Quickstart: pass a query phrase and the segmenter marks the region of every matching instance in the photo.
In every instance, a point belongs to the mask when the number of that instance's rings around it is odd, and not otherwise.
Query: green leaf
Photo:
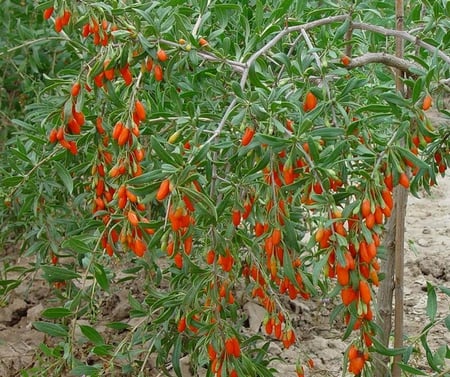
[[[431,321],[434,321],[436,316],[437,310],[437,297],[435,288],[431,283],[427,282],[427,303],[426,312]]]
[[[53,308],[49,308],[45,310],[41,313],[42,316],[49,319],[56,319],[65,317],[71,315],[72,313],[69,309],[61,307],[57,307]]]
[[[82,237],[78,237],[74,236],[69,238],[62,243],[62,247],[65,248],[69,249],[78,253],[88,253],[92,252],[92,248],[89,247],[83,239]]]
[[[107,276],[104,268],[101,264],[95,263],[94,266],[94,275],[97,282],[103,290],[108,291],[109,291],[109,280]]]
[[[178,336],[175,341],[175,343],[173,349],[172,362],[175,373],[178,377],[182,377],[180,365],[181,354],[182,346],[182,337]]]
[[[10,176],[12,177],[7,177],[3,179],[2,178],[1,184],[2,182],[2,187],[6,188],[13,187],[19,184],[23,181],[24,178],[20,176]]]
[[[445,325],[450,332],[450,315],[448,315],[445,319],[444,321]]]
[[[100,345],[96,346],[92,349],[92,353],[99,356],[111,356],[112,354],[111,350],[112,351],[114,350],[114,346],[110,345],[102,344],[104,345]]]
[[[80,377],[84,376],[88,376],[92,377],[97,376],[101,368],[97,367],[84,365],[80,365],[75,367],[70,371],[70,376],[80,376]]]
[[[336,41],[340,41],[342,40],[350,25],[350,21],[351,19],[352,18],[348,17],[341,26],[338,27],[334,36],[333,41],[331,44],[331,45],[335,45],[336,43]]]
[[[216,208],[214,204],[210,199],[209,197],[202,193],[192,189],[185,187],[180,187],[179,190],[184,193],[192,200],[194,205],[199,204],[205,207],[206,211],[212,216],[212,219],[216,222],[218,218],[218,216]]]
[[[312,274],[313,281],[313,285],[317,285],[318,282],[322,275],[324,267],[327,264],[328,258],[329,257],[325,256],[324,257],[314,264],[314,266]]]
[[[424,376],[428,375],[428,374],[422,371],[405,364],[399,362],[397,365],[405,372],[415,375],[419,375]]]
[[[244,99],[244,94],[241,87],[239,83],[235,81],[234,80],[231,84],[232,89],[236,96],[242,99]]]
[[[98,332],[97,330],[90,326],[84,325],[79,325],[80,329],[83,334],[87,338],[93,343],[96,345],[103,345],[104,341],[102,337]]]
[[[37,330],[41,332],[45,333],[51,336],[60,337],[64,337],[68,336],[68,331],[67,327],[60,324],[56,324],[47,322],[39,321],[35,321],[37,322],[33,322],[33,327]]]
[[[73,181],[72,177],[68,171],[63,165],[58,162],[54,161],[55,169],[57,174],[62,181],[66,188],[70,195],[73,191]]]
[[[72,270],[67,269],[62,267],[54,266],[43,266],[41,267],[44,273],[44,277],[47,281],[52,283],[53,282],[66,281],[68,280],[80,278],[80,275]]]
[[[390,356],[402,355],[405,351],[406,349],[405,347],[401,348],[388,348],[383,344],[375,337],[372,338],[374,351],[383,355]]]
[[[450,288],[442,286],[437,287],[445,294],[448,296],[450,296]]]
[[[108,323],[106,326],[112,329],[122,331],[120,330],[125,330],[130,328],[130,325],[125,323],[119,322],[110,322],[112,323]]]
[[[156,154],[160,159],[168,164],[173,166],[180,167],[181,165],[180,161],[177,161],[177,159],[167,152],[167,151],[153,135],[151,138],[151,144],[153,149]]]

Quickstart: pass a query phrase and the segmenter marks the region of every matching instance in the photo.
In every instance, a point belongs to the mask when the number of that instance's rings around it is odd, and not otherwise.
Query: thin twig
[[[202,23],[203,17],[205,15],[200,12],[195,24],[192,30],[192,34],[195,38],[197,35],[197,33]],[[207,10],[211,2],[211,0],[208,0],[206,7]]]

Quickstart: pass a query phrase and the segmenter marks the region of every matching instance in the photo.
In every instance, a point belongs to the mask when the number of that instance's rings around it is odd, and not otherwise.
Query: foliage
[[[346,355],[349,372],[371,375],[370,352],[393,353],[374,341],[373,296],[380,279],[379,266],[384,250],[380,243],[385,221],[393,209],[392,190],[399,184],[416,194],[421,187],[429,190],[450,163],[448,126],[434,125],[427,116],[427,100],[445,116],[444,95],[448,88],[448,1],[411,2],[406,24],[412,36],[428,43],[424,48],[406,42],[404,63],[409,68],[404,83],[409,94],[405,98],[395,90],[393,69],[381,53],[393,54],[394,38],[365,28],[364,24],[395,28],[394,5],[367,0],[353,3],[342,1],[169,1],[161,2],[41,2],[36,8],[5,3],[21,22],[14,26],[8,12],[2,12],[10,40],[1,41],[4,72],[2,99],[25,96],[25,117],[21,116],[21,102],[11,101],[2,106],[4,136],[1,196],[2,239],[13,230],[24,234],[19,243],[25,255],[35,257],[34,269],[41,271],[60,299],[60,306],[46,309],[33,327],[63,341],[54,346],[41,345],[42,358],[61,361],[44,364],[45,373],[61,373],[67,369],[74,375],[106,375],[120,369],[123,374],[144,375],[151,353],[161,369],[170,361],[176,374],[180,375],[179,358],[189,353],[193,367],[207,366],[209,375],[272,376],[264,336],[248,336],[239,330],[246,319],[240,304],[253,298],[268,310],[263,329],[289,347],[295,342],[295,331],[280,298],[329,297],[337,304],[331,321],[346,320],[345,338],[358,333]],[[93,326],[99,309],[95,298],[126,281],[139,285],[146,297],[129,296],[132,318],[140,319],[136,328],[116,321],[108,327],[124,335],[122,342],[111,344]],[[76,328],[99,362],[87,366],[86,355],[75,354]],[[92,326],[77,324],[77,317],[92,318]],[[443,365],[428,358],[434,371],[442,371]],[[115,264],[128,267],[122,280]],[[303,354],[299,360],[298,375],[307,360]],[[366,61],[369,53],[378,53],[373,64]],[[15,286],[2,284],[3,295]]]

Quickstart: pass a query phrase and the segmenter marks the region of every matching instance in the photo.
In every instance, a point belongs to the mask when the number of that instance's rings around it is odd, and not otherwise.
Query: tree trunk
[[[392,321],[392,304],[393,294],[395,290],[394,346],[396,348],[403,347],[403,324],[404,320],[403,316],[404,256],[404,244],[405,222],[408,191],[401,186],[397,186],[394,190],[394,201],[395,205],[393,213],[387,224],[387,231],[383,243],[387,250],[386,260],[383,269],[386,279],[382,281],[379,288],[377,300],[379,312],[376,322],[379,327],[381,332],[378,336],[378,340],[388,348],[391,333]],[[375,377],[385,377],[390,375],[388,366],[390,358],[379,355],[375,359]],[[403,0],[396,0],[396,30],[403,31],[404,7]],[[398,70],[396,72],[396,88],[399,93],[405,95],[404,87],[402,81],[405,72]],[[392,377],[401,377],[401,371],[397,363],[401,360],[401,355],[395,356],[392,372]],[[396,57],[403,58],[404,45],[402,38],[396,38]]]
[[[393,309],[392,304],[393,299],[394,283],[395,244],[396,226],[396,210],[395,208],[386,225],[386,232],[383,239],[383,245],[386,249],[386,259],[382,265],[381,272],[385,275],[385,279],[380,282],[377,297],[378,315],[376,318],[376,325],[380,328],[377,338],[383,345],[388,346],[391,333],[392,323],[392,313]],[[377,354],[374,360],[375,369],[374,377],[384,377],[388,375],[388,371],[389,357]]]

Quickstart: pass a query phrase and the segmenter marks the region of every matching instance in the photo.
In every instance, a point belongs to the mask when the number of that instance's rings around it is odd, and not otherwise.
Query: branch
[[[352,58],[349,64],[346,68],[351,69],[367,65],[373,63],[381,63],[391,67],[399,69],[399,70],[409,72],[411,68],[421,68],[419,65],[414,63],[387,53],[367,53],[359,57]]]
[[[322,19],[310,22],[305,24],[288,27],[284,29],[265,45],[259,50],[250,56],[246,63],[246,68],[241,79],[241,88],[243,89],[245,85],[249,73],[249,69],[252,65],[260,56],[264,54],[280,41],[284,36],[294,32],[300,32],[303,30],[308,30],[316,27],[321,26],[335,22],[344,22],[347,18],[346,14],[345,15],[337,16],[329,17]]]
[[[352,23],[351,26],[353,29],[357,29],[370,31],[381,34],[387,36],[392,36],[399,37],[410,42],[419,46],[427,50],[433,54],[437,53],[438,56],[448,64],[450,64],[450,57],[442,51],[435,47],[421,40],[408,32],[389,29],[379,26],[362,23]]]
[[[299,32],[303,34],[306,30],[337,22],[344,22],[348,17],[348,15],[339,15],[318,20],[299,25],[292,26],[284,28],[262,47],[251,55],[244,64],[229,60],[219,58],[212,53],[199,52],[206,59],[213,61],[223,62],[232,66],[234,70],[242,74],[240,85],[243,90],[245,86],[249,75],[250,68],[258,58],[266,53],[288,34],[295,32]],[[351,23],[350,28],[370,31],[388,36],[395,36],[411,42],[425,49],[434,54],[436,53],[441,59],[450,64],[450,57],[437,48],[404,31],[400,31],[363,23]],[[408,71],[415,66],[405,60],[388,54],[380,53],[362,55],[362,57],[353,59],[348,68],[354,68],[370,62],[377,62]],[[218,126],[211,137],[206,142],[209,143],[219,136],[237,101],[235,96],[226,110]]]

